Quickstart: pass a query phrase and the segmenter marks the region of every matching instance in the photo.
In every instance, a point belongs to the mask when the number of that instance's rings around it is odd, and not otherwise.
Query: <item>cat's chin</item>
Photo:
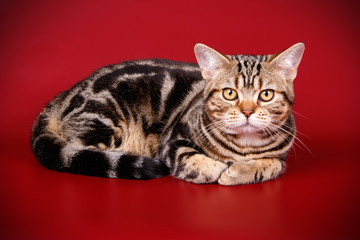
[[[261,134],[264,131],[259,127],[249,123],[246,123],[246,124],[233,128],[232,128],[228,130],[228,134],[237,136],[238,135],[244,136],[245,135]]]

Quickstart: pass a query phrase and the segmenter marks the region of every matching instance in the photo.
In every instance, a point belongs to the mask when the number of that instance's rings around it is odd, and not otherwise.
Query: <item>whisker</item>
[[[304,143],[294,134],[288,131],[282,127],[281,126],[278,130],[282,131],[288,134],[294,138],[295,140],[299,141],[302,145],[313,157],[315,156],[312,152],[306,145],[305,143]],[[268,124],[271,126],[275,127],[279,127],[278,126],[270,122]],[[294,144],[296,145],[295,142]]]
[[[308,120],[310,120],[310,118],[295,111],[293,109],[292,112],[293,113]]]

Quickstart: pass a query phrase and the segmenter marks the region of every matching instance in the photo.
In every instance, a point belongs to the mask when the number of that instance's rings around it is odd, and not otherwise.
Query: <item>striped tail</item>
[[[103,150],[96,148],[73,143],[69,143],[54,131],[50,129],[47,118],[42,113],[37,120],[33,128],[33,134],[31,140],[32,148],[34,153],[42,165],[49,169],[58,171],[91,176],[110,178],[135,179],[143,180],[161,177],[169,174],[169,169],[160,159],[131,155],[119,151],[114,149],[110,150]]]

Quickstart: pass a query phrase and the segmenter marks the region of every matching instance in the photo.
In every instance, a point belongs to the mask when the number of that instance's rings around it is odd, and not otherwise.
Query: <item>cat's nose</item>
[[[253,110],[249,109],[245,109],[241,111],[243,112],[242,113],[246,116],[245,117],[249,118],[250,116],[253,112]]]

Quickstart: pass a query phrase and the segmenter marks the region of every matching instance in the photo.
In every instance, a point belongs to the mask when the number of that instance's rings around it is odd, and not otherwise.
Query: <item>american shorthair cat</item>
[[[277,54],[271,55],[224,55],[202,44],[196,44],[195,53],[198,64],[156,59],[129,61],[101,68],[86,79],[78,83],[70,89],[61,93],[45,107],[34,124],[31,142],[34,153],[46,168],[64,172],[102,177],[132,179],[151,179],[171,174],[180,179],[195,183],[218,183],[224,185],[233,185],[262,182],[275,178],[284,171],[284,162],[295,137],[295,122],[292,112],[294,97],[293,83],[304,51],[304,43],[299,43]]]

